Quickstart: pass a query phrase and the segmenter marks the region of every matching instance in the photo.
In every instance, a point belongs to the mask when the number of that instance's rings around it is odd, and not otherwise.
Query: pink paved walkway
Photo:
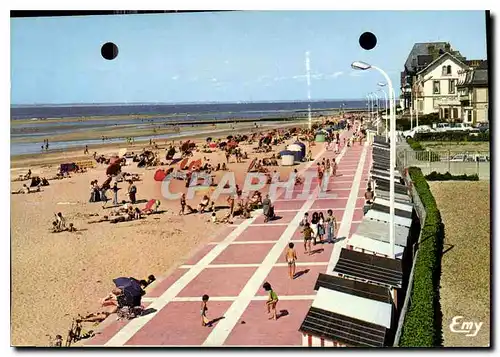
[[[263,217],[255,213],[253,218],[234,226],[224,227],[219,235],[193,255],[185,264],[180,266],[168,277],[155,283],[144,298],[145,305],[157,312],[127,322],[111,320],[104,323],[99,335],[87,342],[88,346],[301,346],[302,339],[298,329],[311,304],[315,294],[314,285],[319,273],[324,273],[333,268],[341,248],[346,244],[347,239],[332,245],[327,244],[314,246],[315,255],[304,255],[298,224],[304,212],[333,210],[340,224],[339,237],[351,236],[362,219],[363,196],[370,165],[369,147],[356,145],[342,153],[336,178],[330,178],[329,193],[337,198],[313,198],[305,200],[278,198],[275,203],[276,213],[279,219],[263,225]],[[276,321],[268,320],[265,308],[266,293],[261,287],[264,281],[269,281],[280,298],[278,309],[282,316]],[[303,275],[293,280],[289,280],[283,254],[290,240],[295,242],[298,255],[297,271]],[[202,327],[200,321],[200,301],[203,294],[210,295],[208,318],[225,317],[210,327]],[[330,152],[323,152],[319,158],[337,156]]]

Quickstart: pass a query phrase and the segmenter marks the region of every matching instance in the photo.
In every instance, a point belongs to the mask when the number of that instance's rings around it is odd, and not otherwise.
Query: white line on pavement
[[[148,307],[156,310],[158,312],[163,308],[174,298],[194,279],[231,243],[259,216],[255,216],[243,222],[221,242],[201,259],[193,268],[188,271],[173,284],[159,297]],[[111,346],[115,347],[122,346],[131,338],[157,314],[153,313],[141,317],[140,319],[133,319],[119,331],[109,340],[104,345],[108,347]]]
[[[339,243],[335,244],[327,269],[327,274],[331,274],[337,262],[340,255],[341,249],[347,245],[348,237],[352,223],[353,214],[356,208],[357,195],[358,193],[362,175],[364,171],[364,165],[367,153],[367,148],[365,145],[361,154],[351,190],[340,227],[337,233],[337,237],[345,237],[345,239]]]
[[[227,268],[238,268],[259,267],[262,263],[252,263],[250,264],[212,264],[207,266],[206,268],[222,268],[226,269]],[[296,262],[296,266],[323,266],[328,264],[328,262]],[[288,263],[276,263],[273,267],[283,267],[288,266]],[[178,268],[183,269],[190,269],[195,265],[182,265]],[[300,240],[296,242],[303,242]],[[272,242],[275,243],[276,241]]]
[[[309,199],[305,202],[292,221],[271,250],[269,252],[262,263],[257,269],[240,293],[238,297],[229,308],[225,315],[225,319],[220,321],[205,340],[202,346],[222,346],[253,298],[257,293],[261,287],[261,285],[270,272],[298,227],[300,221],[305,213],[311,208],[314,203],[315,198],[311,195]],[[339,162],[345,154],[345,148],[338,157]]]

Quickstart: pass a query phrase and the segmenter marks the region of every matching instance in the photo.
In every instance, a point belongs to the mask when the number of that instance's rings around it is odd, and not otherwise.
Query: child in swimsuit
[[[313,231],[311,228],[309,223],[306,223],[302,232],[304,235],[304,254],[310,253],[308,254],[310,255],[311,253],[311,243]]]
[[[288,264],[288,267],[290,279],[294,279],[295,275],[296,266],[295,263],[297,259],[296,253],[294,249],[294,243],[290,242],[288,246],[289,246],[286,253],[285,259]]]
[[[209,296],[206,294],[202,296],[201,314],[202,326],[206,326],[211,327],[211,323],[209,319],[208,319],[206,315],[206,311],[208,310],[207,303],[209,299]]]
[[[271,285],[267,282],[266,281],[263,285],[264,290],[268,292],[268,300],[266,301],[267,311],[269,315],[269,319],[272,319],[277,320],[276,307],[279,300],[277,295],[272,289]]]

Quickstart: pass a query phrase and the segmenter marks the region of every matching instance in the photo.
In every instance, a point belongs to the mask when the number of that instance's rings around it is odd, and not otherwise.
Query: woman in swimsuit
[[[295,263],[297,259],[296,253],[294,249],[294,243],[290,242],[285,257],[285,259],[288,265],[288,267],[290,279],[294,279],[295,275],[296,267]]]

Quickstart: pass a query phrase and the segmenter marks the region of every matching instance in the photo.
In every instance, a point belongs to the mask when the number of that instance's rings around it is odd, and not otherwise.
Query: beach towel
[[[187,168],[189,171],[192,171],[196,163],[196,160],[193,160],[189,165]]]
[[[155,173],[154,176],[154,180],[157,181],[162,181],[164,180],[166,176],[166,172],[163,170],[162,169],[158,169]]]
[[[148,201],[144,209],[143,208],[144,213],[146,211],[152,210],[154,205],[155,205],[156,201],[155,199],[152,199]]]

